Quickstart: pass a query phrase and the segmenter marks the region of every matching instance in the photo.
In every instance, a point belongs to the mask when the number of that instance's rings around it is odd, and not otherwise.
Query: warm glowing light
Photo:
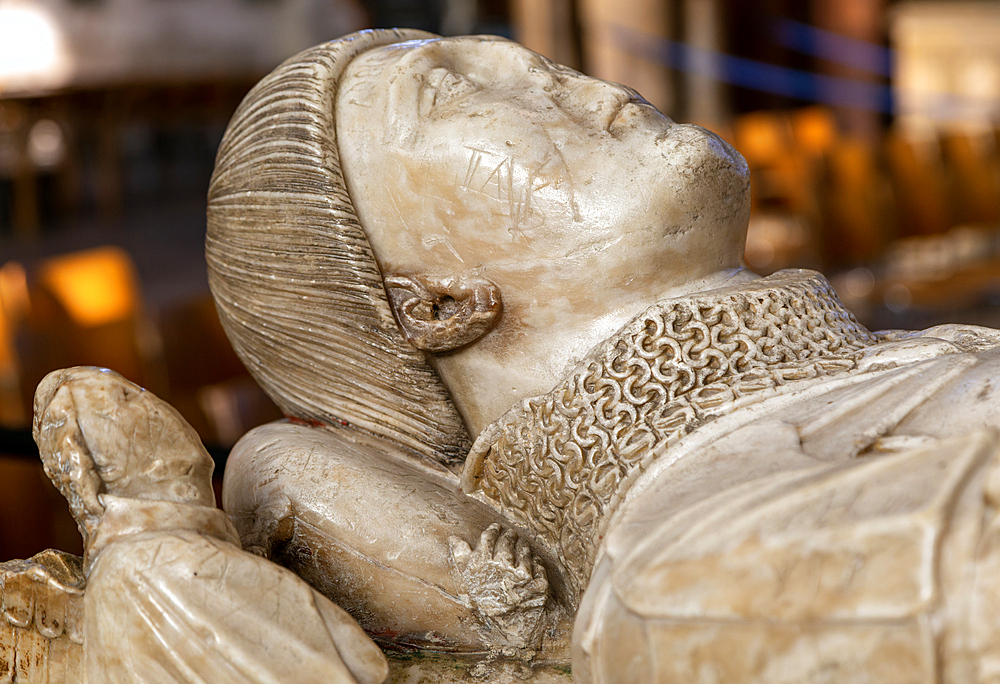
[[[837,125],[831,110],[821,107],[808,107],[797,111],[792,116],[793,135],[798,148],[810,155],[818,156],[826,153],[834,147],[837,137]]]
[[[765,165],[776,162],[789,146],[787,123],[770,112],[754,112],[741,117],[734,123],[734,132],[738,148],[751,165]]]
[[[0,308],[0,378],[8,374],[14,367],[13,336],[13,327],[8,321],[4,311]]]
[[[68,62],[61,36],[52,20],[42,11],[34,6],[0,6],[0,88],[24,88],[47,87],[58,85],[64,80],[68,72]]]
[[[56,258],[46,262],[41,271],[41,281],[56,298],[75,322],[82,326],[97,326],[126,318],[137,311],[139,298],[137,280],[131,260],[127,253],[116,247],[105,247]]]
[[[26,272],[22,265],[15,261],[9,261],[0,268],[0,310],[5,313],[8,320],[17,321],[25,317],[29,310],[29,298]]]
[[[27,312],[28,302],[26,274],[22,266],[18,262],[10,261],[0,267],[0,426],[19,426],[26,422],[20,396],[19,368],[14,345],[14,335],[20,320]]]

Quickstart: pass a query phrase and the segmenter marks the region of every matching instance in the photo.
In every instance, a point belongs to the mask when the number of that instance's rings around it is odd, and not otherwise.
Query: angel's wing
[[[80,557],[49,549],[27,560],[14,560],[0,564],[0,593],[2,597],[2,610],[0,614],[0,684],[60,684],[80,681],[83,671],[83,598],[85,581]]]

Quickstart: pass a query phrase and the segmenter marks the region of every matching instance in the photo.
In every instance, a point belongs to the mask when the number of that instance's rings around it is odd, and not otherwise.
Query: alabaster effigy
[[[626,87],[585,77],[501,38],[442,38],[415,31],[372,31],[327,43],[288,60],[254,89],[235,114],[218,154],[209,200],[207,259],[219,315],[239,356],[289,419],[255,428],[236,445],[226,465],[222,513],[213,508],[206,456],[188,427],[164,404],[106,372],[75,369],[51,375],[37,391],[35,429],[46,470],[68,498],[89,554],[82,561],[54,553],[2,566],[11,602],[0,653],[8,669],[45,647],[52,671],[75,661],[93,682],[508,681],[562,682],[971,683],[1000,678],[1000,392],[1000,331],[952,324],[920,332],[868,331],[842,305],[822,274],[794,269],[761,279],[742,266],[750,197],[747,165],[731,146],[702,128],[674,123]],[[67,618],[60,629],[40,607],[59,600]],[[22,609],[33,589],[35,622]]]

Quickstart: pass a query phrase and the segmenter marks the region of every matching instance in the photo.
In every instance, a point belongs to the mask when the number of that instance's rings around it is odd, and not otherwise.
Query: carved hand
[[[530,546],[512,530],[493,524],[482,533],[477,547],[473,550],[468,543],[456,537],[449,538],[454,566],[464,592],[463,596],[489,631],[498,633],[497,645],[527,648],[535,646],[541,635],[540,627],[548,597],[548,584],[545,570],[538,558],[533,556]]]

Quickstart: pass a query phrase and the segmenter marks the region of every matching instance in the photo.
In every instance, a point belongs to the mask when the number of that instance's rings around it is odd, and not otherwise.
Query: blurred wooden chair
[[[573,0],[511,0],[510,10],[518,42],[557,63],[576,68],[580,68],[580,52],[576,27],[576,14]]]
[[[78,555],[82,554],[82,540],[63,498],[45,476],[40,459],[21,456],[6,456],[0,453],[0,557],[4,560],[15,558],[27,558],[47,548],[58,548]]]
[[[76,146],[72,143],[72,114],[64,108],[52,107],[9,100],[0,100],[0,179],[10,182],[10,210],[0,217],[0,233],[10,223],[13,234],[21,238],[29,238],[38,233],[44,221],[55,214],[76,211],[79,205],[80,186],[78,169],[81,164],[75,155]],[[45,192],[46,183],[50,178],[56,192]]]
[[[670,38],[675,28],[670,4],[657,0],[631,0],[624,9],[621,0],[578,0],[575,7],[580,26],[582,61],[590,75],[606,80],[622,83],[635,89],[660,110],[669,114],[675,107],[674,72],[657,57],[658,38]],[[556,0],[536,0],[541,5],[560,5]]]
[[[884,147],[894,198],[896,212],[897,234],[901,237],[917,235],[930,235],[942,233],[953,225],[948,198],[946,180],[938,146],[933,143],[917,143],[896,132],[890,132],[885,138]]]
[[[9,180],[11,188],[11,201],[10,218],[13,234],[23,237],[28,237],[36,234],[40,226],[37,179],[29,154],[28,137],[31,122],[29,108],[17,101],[0,101],[0,178]]]
[[[62,498],[44,475],[40,461],[27,455],[23,444],[10,454],[0,444],[0,559],[26,558],[48,547],[62,548],[75,553],[83,552],[80,536]],[[30,444],[31,406],[24,401],[23,393],[28,383],[23,382],[20,359],[15,346],[16,338],[30,316],[30,303],[26,271],[18,262],[10,261],[0,267],[0,429],[4,430],[5,440],[14,435]]]
[[[879,165],[878,150],[868,143],[854,139],[843,139],[825,151],[826,164],[822,192],[820,217],[822,228],[822,243],[825,265],[831,267],[871,261],[879,257],[890,239],[891,215],[890,211],[891,195],[886,177]]]
[[[754,210],[771,210],[786,211],[796,214],[808,214],[814,210],[813,182],[815,177],[815,171],[809,159],[797,150],[788,115],[783,112],[761,111],[743,115],[735,119],[733,125],[733,137],[736,147],[744,156],[750,169],[753,191],[752,200]]]
[[[951,133],[942,136],[941,142],[955,222],[963,224],[994,224],[1000,221],[1000,157],[997,153],[996,143],[992,136],[971,135],[963,133]]]
[[[30,416],[26,413],[21,396],[21,374],[20,365],[15,348],[15,340],[19,327],[29,312],[29,302],[25,270],[18,262],[10,261],[0,267],[0,427],[14,428],[30,425]]]

